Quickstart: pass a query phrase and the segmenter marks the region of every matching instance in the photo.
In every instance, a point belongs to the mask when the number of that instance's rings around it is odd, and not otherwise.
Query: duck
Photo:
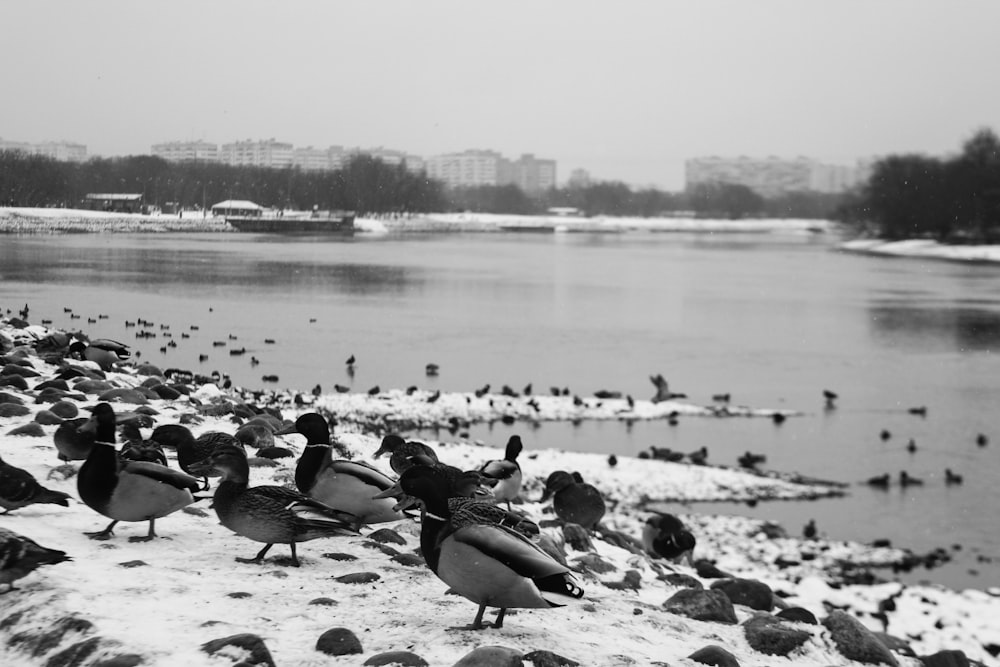
[[[398,434],[391,433],[383,437],[378,450],[372,455],[376,460],[386,453],[390,455],[389,464],[393,471],[398,475],[412,466],[412,457],[419,456],[428,458],[434,462],[439,462],[438,456],[431,447],[419,441],[407,441]]]
[[[26,576],[38,568],[44,565],[56,564],[72,560],[64,551],[54,549],[41,546],[33,540],[8,529],[0,527],[0,584],[8,585],[7,592],[15,590],[14,582]]]
[[[606,513],[606,505],[603,497],[597,488],[568,472],[559,469],[548,476],[540,502],[544,503],[551,498],[553,508],[558,518],[564,522],[577,524],[588,530],[592,530]]]
[[[501,628],[507,608],[549,608],[560,607],[582,597],[585,592],[576,582],[571,571],[524,536],[479,514],[497,509],[488,503],[470,503],[454,514],[448,507],[447,491],[437,471],[429,466],[413,466],[401,475],[399,482],[404,493],[418,500],[425,510],[421,528],[421,551],[430,570],[456,593],[478,605],[478,611],[469,629],[479,630],[485,627],[482,621],[487,606],[500,608],[493,627]]]
[[[817,534],[817,528],[816,523],[814,519],[810,519],[804,527],[803,530],[803,537],[808,540],[812,540],[816,538]]]
[[[511,501],[519,496],[522,484],[522,471],[516,459],[523,449],[522,439],[517,435],[511,435],[507,442],[503,459],[488,461],[481,466],[479,470],[484,477],[497,481],[492,491],[496,502],[506,501],[508,511],[511,507]]]
[[[87,417],[76,417],[62,422],[56,429],[53,435],[53,440],[59,459],[66,463],[85,460],[93,447],[94,441],[93,429],[80,431],[82,427],[91,420]]]
[[[901,486],[919,485],[923,485],[923,480],[910,476],[905,470],[900,472],[899,479]]]
[[[77,339],[69,347],[70,354],[78,354],[80,359],[95,362],[103,371],[110,371],[118,363],[127,359],[132,355],[127,345],[111,339],[96,339],[88,342],[84,340]]]
[[[41,485],[30,472],[10,464],[0,458],[0,508],[4,509],[3,515],[32,504],[54,504],[69,507],[69,494],[59,491],[51,490]]]
[[[659,513],[648,517],[643,527],[641,543],[648,554],[671,561],[676,562],[686,559],[689,565],[693,562],[693,551],[696,545],[696,539],[683,522],[673,514]]]
[[[866,483],[870,486],[881,488],[887,488],[890,484],[890,477],[889,473],[884,473],[884,474],[875,476],[868,479]]]
[[[949,468],[945,468],[945,482],[949,485],[962,484],[964,480],[963,481],[963,476],[954,472]]]
[[[330,438],[330,427],[327,419],[317,412],[301,414],[291,427],[284,429],[306,436],[306,445],[298,460],[295,473],[295,483],[300,492],[321,503],[355,516],[361,524],[373,524],[397,521],[405,518],[403,514],[393,509],[395,503],[392,499],[374,498],[376,494],[391,488],[394,484],[393,480],[377,469],[364,463],[340,459],[333,459]]]
[[[208,475],[213,471],[222,476],[213,498],[213,506],[221,523],[238,535],[266,544],[253,558],[236,557],[239,563],[260,563],[273,544],[289,544],[291,553],[291,562],[294,567],[301,567],[296,548],[296,543],[334,536],[357,535],[358,517],[333,508],[286,487],[270,485],[249,487],[249,463],[244,449],[236,444],[225,444],[216,448],[207,459],[192,466],[196,474]]]
[[[234,445],[242,446],[233,435],[220,431],[207,431],[189,442],[185,439],[177,441],[177,462],[182,471],[192,475],[193,466],[207,458],[218,447]]]
[[[95,428],[95,444],[80,469],[77,479],[78,494],[87,506],[113,521],[103,530],[87,534],[91,539],[106,540],[112,536],[114,526],[121,521],[133,522],[149,521],[148,535],[129,537],[130,542],[149,541],[156,537],[155,520],[164,517],[195,502],[193,493],[201,488],[199,479],[159,464],[141,461],[122,461],[116,452],[115,413],[110,404],[102,401],[92,409]]]
[[[822,391],[825,402],[826,409],[831,410],[836,407],[836,402],[839,397],[837,393],[831,390],[825,389]]]
[[[755,469],[758,464],[766,461],[766,456],[757,454],[747,451],[746,453],[738,458],[738,462],[741,467],[749,469]]]

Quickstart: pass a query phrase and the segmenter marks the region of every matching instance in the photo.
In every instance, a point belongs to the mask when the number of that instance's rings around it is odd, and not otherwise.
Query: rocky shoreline
[[[144,529],[138,524],[123,524],[116,539],[100,545],[81,536],[104,519],[77,501],[67,507],[32,505],[0,517],[0,526],[68,552],[74,560],[42,569],[19,581],[16,591],[0,594],[0,662],[23,665],[166,665],[287,664],[446,665],[650,665],[691,661],[717,665],[772,666],[777,658],[799,665],[1000,665],[1000,590],[958,592],[932,586],[909,586],[880,579],[880,569],[906,566],[916,556],[903,548],[791,537],[777,524],[735,517],[682,514],[699,541],[691,568],[652,558],[636,545],[651,502],[800,498],[831,491],[827,487],[738,470],[680,462],[623,457],[611,468],[604,456],[547,450],[524,452],[526,484],[517,507],[539,521],[546,533],[564,545],[566,559],[588,590],[582,607],[514,613],[503,630],[442,632],[443,626],[464,619],[471,603],[442,593],[446,587],[427,570],[419,553],[419,526],[408,521],[364,532],[360,538],[309,542],[301,549],[303,568],[291,568],[279,557],[256,566],[233,564],[233,556],[255,547],[218,525],[209,506],[169,516],[156,525],[164,538],[148,543],[129,543],[124,537]],[[389,401],[363,396],[259,395],[148,365],[126,364],[106,373],[51,346],[52,330],[10,317],[0,320],[0,455],[49,485],[76,497],[75,479],[59,473],[52,438],[60,420],[53,408],[81,410],[102,400],[114,403],[119,414],[146,415],[146,424],[185,423],[197,434],[211,430],[233,432],[237,424],[263,409],[289,419],[313,409],[338,418],[337,440],[347,456],[369,461],[378,444],[385,410],[415,415],[427,400],[406,403],[404,390]],[[600,528],[585,540],[555,524],[538,498],[547,473],[560,468],[576,470],[602,490],[610,509]],[[445,461],[467,469],[503,454],[495,447],[454,440],[431,443]],[[254,483],[291,483],[295,460],[279,459],[253,468]],[[283,444],[298,454],[304,441],[290,436]]]

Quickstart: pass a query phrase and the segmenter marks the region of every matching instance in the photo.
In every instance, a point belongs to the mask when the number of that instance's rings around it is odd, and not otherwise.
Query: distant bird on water
[[[979,433],[976,438],[976,444],[980,447],[984,447],[988,445],[989,441],[988,437],[984,433]]]
[[[816,524],[814,519],[810,519],[804,527],[803,530],[803,537],[808,540],[812,540],[816,538],[817,534],[817,529]]]
[[[838,398],[838,394],[830,390],[824,389],[823,391],[823,395],[825,402],[825,407],[828,409],[833,409],[836,407],[835,403]]]
[[[887,488],[890,484],[890,477],[889,473],[885,473],[885,474],[872,477],[865,482],[870,486],[878,488]]]
[[[39,567],[50,564],[55,564],[71,560],[63,551],[44,547],[29,538],[0,526],[0,584],[7,584],[9,591],[15,590],[14,582],[26,576]]]
[[[954,473],[950,468],[945,468],[945,478],[946,484],[951,485],[963,484],[963,479],[962,475]]]
[[[923,485],[923,480],[910,476],[905,470],[900,472],[899,479],[901,486],[905,487],[912,485]]]

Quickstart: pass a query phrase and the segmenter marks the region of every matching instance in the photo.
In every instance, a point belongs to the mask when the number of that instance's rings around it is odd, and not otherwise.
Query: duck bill
[[[294,422],[274,431],[273,435],[287,435],[299,433],[298,432]]]
[[[546,487],[541,497],[538,502],[543,503],[549,500],[553,496],[553,492],[550,487]]]
[[[398,498],[403,496],[404,494],[401,487],[397,481],[393,486],[373,496],[372,499]]]
[[[393,508],[394,511],[401,512],[416,507],[420,507],[419,501],[415,498],[408,496],[404,496]]]
[[[188,470],[191,475],[204,477],[213,476],[217,476],[218,474],[214,466],[210,461],[204,460],[188,465]]]

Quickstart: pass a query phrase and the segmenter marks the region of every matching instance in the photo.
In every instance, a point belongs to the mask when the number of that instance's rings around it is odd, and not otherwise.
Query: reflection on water
[[[997,348],[1000,343],[1000,312],[974,308],[954,308],[946,305],[934,307],[882,303],[869,305],[869,321],[874,340],[883,345],[925,350],[948,349],[989,352]]]

